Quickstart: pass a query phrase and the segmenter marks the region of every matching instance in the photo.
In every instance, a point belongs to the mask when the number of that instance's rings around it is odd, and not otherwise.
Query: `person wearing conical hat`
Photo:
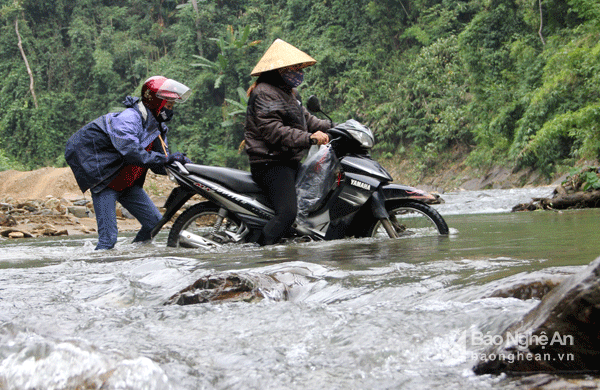
[[[303,82],[303,69],[316,63],[315,59],[288,43],[277,38],[267,50],[251,72],[251,76],[259,76],[248,92],[249,98],[245,122],[245,149],[248,155],[253,178],[266,194],[275,212],[275,217],[268,222],[257,242],[262,245],[276,244],[288,232],[296,218],[297,210],[297,198],[295,186],[295,179],[302,159],[311,145],[322,145],[330,142],[326,131],[331,127],[329,121],[319,119],[311,114],[302,106],[297,88]]]

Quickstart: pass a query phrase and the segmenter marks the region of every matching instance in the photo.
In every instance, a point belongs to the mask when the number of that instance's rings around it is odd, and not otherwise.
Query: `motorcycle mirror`
[[[309,111],[315,113],[319,112],[326,116],[328,118],[330,122],[330,126],[333,128],[334,124],[331,118],[325,113],[322,110],[319,99],[314,95],[311,95],[308,99],[307,104],[306,106]]]
[[[311,95],[308,99],[307,104],[307,109],[312,112],[322,112],[319,99],[315,95]]]

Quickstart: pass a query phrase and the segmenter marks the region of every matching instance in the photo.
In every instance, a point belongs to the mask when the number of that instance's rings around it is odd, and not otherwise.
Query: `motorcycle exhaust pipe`
[[[198,248],[207,249],[214,248],[222,245],[214,241],[198,235],[192,233],[185,230],[182,230],[179,235],[179,241],[184,243]]]

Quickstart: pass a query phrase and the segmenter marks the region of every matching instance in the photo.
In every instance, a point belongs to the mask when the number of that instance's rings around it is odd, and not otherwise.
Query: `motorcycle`
[[[437,200],[433,195],[413,187],[392,183],[393,177],[368,154],[374,143],[373,132],[368,128],[353,119],[329,129],[330,143],[302,164],[297,185],[299,214],[287,240],[316,241],[340,239],[347,237],[387,237],[394,238],[430,235],[447,235],[449,230],[445,220],[430,204]],[[256,242],[264,226],[275,214],[262,191],[252,178],[250,172],[237,169],[176,162],[166,167],[169,177],[179,185],[173,189],[164,206],[166,211],[152,233],[153,238],[194,195],[200,195],[204,200],[189,207],[176,218],[168,234],[167,247],[212,248],[224,245]],[[321,113],[334,123],[322,110],[318,98],[311,96],[307,102],[307,109],[314,113]],[[334,162],[326,166],[322,165],[325,160]]]

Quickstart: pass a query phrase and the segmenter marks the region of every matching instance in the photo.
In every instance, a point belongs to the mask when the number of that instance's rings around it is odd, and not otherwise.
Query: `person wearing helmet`
[[[330,128],[330,122],[319,119],[308,112],[302,105],[296,88],[303,82],[303,69],[316,63],[312,57],[281,39],[276,39],[263,55],[250,75],[259,77],[248,91],[249,98],[245,122],[245,149],[248,155],[253,178],[265,192],[275,211],[275,217],[268,222],[257,241],[261,245],[276,244],[289,230],[296,218],[297,212],[297,197],[295,185],[296,176],[302,159],[311,145],[322,145],[329,142],[329,136],[324,132]]]
[[[141,98],[128,96],[123,103],[126,108],[122,112],[106,114],[85,125],[69,138],[66,145],[65,158],[73,173],[82,192],[91,191],[98,229],[98,242],[96,249],[112,249],[116,244],[118,232],[116,216],[116,202],[118,202],[140,222],[141,227],[133,242],[143,242],[151,239],[151,232],[162,216],[143,188],[143,184],[148,169],[152,169],[157,174],[167,174],[164,165],[177,161],[184,164],[192,162],[181,153],[168,153],[167,136],[168,129],[165,123],[172,119],[174,102],[185,102],[191,93],[188,87],[174,80],[161,76],[155,76],[147,79],[142,87]]]

